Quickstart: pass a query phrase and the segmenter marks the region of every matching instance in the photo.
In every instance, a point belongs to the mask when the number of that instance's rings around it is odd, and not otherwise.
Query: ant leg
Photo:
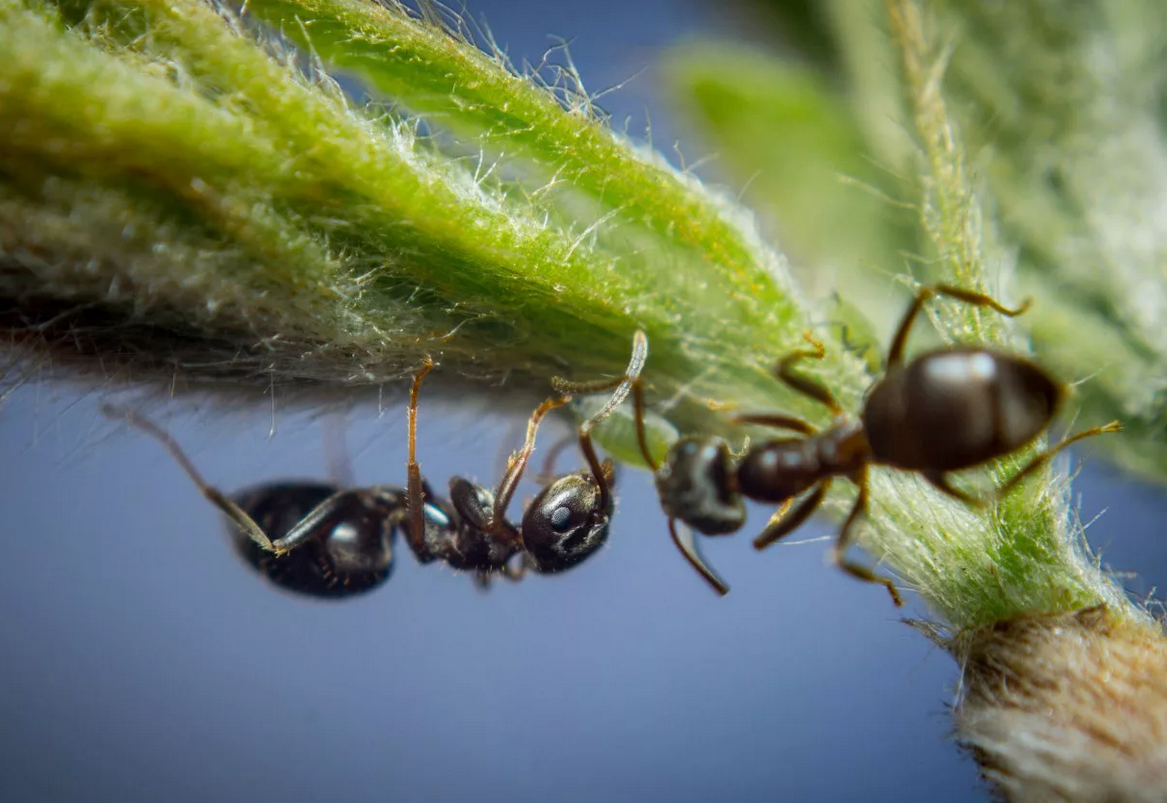
[[[634,409],[634,416],[638,446],[647,466],[655,475],[660,467],[659,462],[654,459],[648,447],[645,420],[645,401],[642,381],[638,378],[632,384],[632,390]]]
[[[568,434],[554,443],[549,450],[539,474],[534,478],[536,482],[542,485],[547,485],[554,481],[558,475],[556,464],[563,451],[573,444],[578,442],[578,434],[574,436]],[[616,470],[611,460],[605,460],[601,465],[601,469],[610,487],[614,486]]]
[[[795,373],[791,370],[796,363],[808,358],[820,360],[825,356],[825,348],[808,333],[803,336],[814,348],[810,350],[797,350],[782,358],[775,367],[775,374],[778,379],[797,392],[823,404],[836,416],[843,413],[842,407],[827,388],[818,382]]]
[[[849,560],[845,556],[846,550],[853,540],[852,527],[865,510],[869,494],[868,487],[867,472],[865,468],[859,471],[853,479],[859,490],[858,496],[853,507],[839,532],[831,553],[832,560],[840,569],[858,579],[868,582],[883,584],[887,589],[896,607],[902,607],[903,601],[894,583],[891,579],[877,575],[869,568]]]
[[[600,410],[580,425],[578,435],[580,445],[600,493],[598,508],[607,511],[611,506],[610,469],[606,470],[610,463],[600,463],[592,442],[591,431],[598,423],[609,416],[632,393],[636,394],[637,435],[639,444],[649,466],[655,466],[648,453],[643,417],[644,410],[640,376],[648,355],[648,337],[640,329],[634,334],[632,354],[624,375],[617,381],[612,395]],[[600,387],[603,383],[591,384],[571,383],[558,378],[551,381],[560,392],[587,391]]]
[[[1105,425],[1095,427],[1065,438],[1057,444],[1044,450],[1037,455],[1013,477],[997,490],[995,497],[999,501],[1012,491],[1026,478],[1047,463],[1057,454],[1074,443],[1084,439],[1106,433],[1119,432],[1122,424],[1118,421],[1113,421]]]
[[[412,550],[419,559],[424,561],[431,553],[425,543],[425,518],[424,514],[425,486],[416,457],[416,440],[418,401],[420,389],[423,379],[437,365],[428,355],[412,381],[407,417],[408,427],[407,495],[406,504],[407,515],[406,528],[406,536]]]
[[[710,569],[701,556],[696,544],[692,531],[683,525],[679,525],[676,519],[670,518],[668,522],[669,531],[674,543],[688,562],[719,595],[723,596],[728,593],[729,587],[719,576]]]
[[[765,426],[776,429],[793,431],[808,436],[816,434],[819,430],[809,423],[798,417],[780,414],[744,414],[731,417],[732,422],[739,424]]]
[[[126,423],[142,431],[156,440],[166,449],[206,499],[216,506],[243,532],[247,534],[258,546],[266,551],[278,553],[290,550],[297,544],[281,544],[278,548],[251,517],[238,505],[206,481],[174,439],[165,430],[131,409],[106,404],[101,407],[103,414],[112,419],[124,418]]]
[[[326,535],[339,521],[337,514],[344,512],[340,504],[353,491],[341,490],[328,497],[311,510],[284,535],[272,542],[271,550],[277,554],[284,554],[322,534]]]
[[[831,483],[831,479],[826,479],[815,487],[814,491],[800,503],[790,515],[782,517],[780,511],[772,517],[770,522],[760,535],[754,540],[754,546],[757,551],[764,549],[793,531],[803,524],[815,511],[821,504]]]
[[[619,388],[640,376],[648,355],[648,342],[646,334],[639,330],[634,333],[632,354],[625,372],[621,377],[609,380],[600,380],[589,382],[577,382],[560,377],[552,377],[550,381],[554,389],[562,395],[587,395]],[[605,407],[601,418],[605,417],[626,398],[628,392],[626,388],[622,393],[618,390]]]
[[[612,505],[611,498],[611,490],[608,478],[612,471],[610,461],[600,462],[593,445],[590,430],[600,419],[595,416],[582,423],[578,432],[579,444],[590,470],[597,485],[600,495],[597,506],[599,510],[608,511]]]
[[[517,488],[535,447],[535,441],[539,425],[547,413],[569,402],[571,396],[548,397],[534,412],[528,422],[524,445],[512,459],[497,488],[490,527],[494,531],[500,531],[505,520],[505,512]]]
[[[949,477],[945,472],[925,472],[921,472],[925,480],[938,490],[947,495],[958,500],[975,509],[982,509],[985,505],[985,501],[973,496],[951,484]]]
[[[496,475],[503,475],[509,467],[514,451],[512,447],[514,442],[518,441],[525,430],[525,422],[508,422],[497,449],[494,461]]]
[[[938,295],[947,296],[974,306],[987,307],[1009,317],[1014,317],[1026,311],[1032,302],[1028,298],[1016,309],[1006,307],[989,295],[949,285],[940,284],[921,287],[901,322],[888,353],[887,365],[889,369],[897,365],[901,362],[908,335],[915,320],[928,300]]]
[[[497,570],[497,573],[506,580],[516,583],[522,580],[528,572],[528,567],[525,561],[517,564],[509,563],[505,564]]]

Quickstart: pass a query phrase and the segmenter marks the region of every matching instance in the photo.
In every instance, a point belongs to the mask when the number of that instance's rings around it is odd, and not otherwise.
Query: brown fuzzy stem
[[[1158,624],[1117,619],[1101,606],[1069,614],[1024,617],[958,636],[947,644],[963,667],[963,695],[954,715],[959,739],[973,752],[985,776],[1009,802],[1044,801],[1167,801],[1167,640]]]

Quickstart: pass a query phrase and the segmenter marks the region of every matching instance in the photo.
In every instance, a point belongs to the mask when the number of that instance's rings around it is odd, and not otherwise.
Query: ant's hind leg
[[[804,420],[795,416],[763,413],[764,414],[744,414],[732,416],[731,420],[737,424],[763,426],[775,429],[795,432],[808,436],[814,435],[818,432],[817,428]]]
[[[995,498],[999,500],[1005,497],[1012,491],[1026,478],[1046,464],[1060,452],[1072,444],[1084,439],[1102,434],[1117,432],[1122,428],[1120,422],[1113,421],[1105,425],[1095,427],[1065,438],[1057,444],[1044,450],[1038,454],[1014,476],[996,491]]]
[[[1016,309],[1006,307],[987,294],[948,285],[940,285],[924,286],[919,289],[915,298],[902,319],[888,353],[887,365],[889,369],[902,361],[903,353],[911,328],[926,302],[937,295],[941,295],[961,301],[974,306],[988,307],[1005,316],[1014,317],[1023,313],[1027,310],[1031,302],[1027,299]]]
[[[803,336],[814,348],[795,351],[780,359],[774,370],[777,378],[793,390],[826,406],[834,416],[841,415],[843,411],[841,406],[830,391],[823,385],[816,381],[793,372],[793,367],[799,362],[806,359],[822,360],[825,355],[824,345],[808,333]]]
[[[274,544],[262,529],[242,508],[205,480],[172,436],[160,427],[131,409],[107,404],[100,407],[103,414],[112,419],[124,419],[126,423],[140,430],[158,441],[170,454],[206,499],[217,507],[242,531],[248,535],[258,546],[266,551],[277,553],[287,551],[291,546]]]
[[[869,494],[866,469],[862,471],[853,479],[859,490],[857,499],[841,529],[832,550],[831,556],[834,563],[843,571],[863,581],[882,584],[886,587],[896,607],[903,607],[903,601],[894,583],[891,579],[877,575],[872,569],[847,559],[845,553],[853,539],[852,528],[859,517],[865,510]]]
[[[670,518],[668,524],[669,530],[673,541],[687,561],[718,594],[724,596],[729,592],[729,586],[715,573],[709,567],[704,561],[696,545],[694,536],[691,530],[682,524],[678,524],[676,519]]]
[[[803,500],[793,512],[788,515],[783,515],[789,502],[773,516],[764,530],[754,541],[754,547],[758,550],[763,550],[799,527],[810,517],[821,504],[831,483],[830,478],[820,483],[807,498]]]

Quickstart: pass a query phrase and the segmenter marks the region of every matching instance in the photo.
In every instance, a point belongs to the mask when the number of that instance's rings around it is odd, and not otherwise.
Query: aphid
[[[884,376],[871,387],[858,421],[848,416],[827,388],[792,370],[802,360],[823,358],[823,346],[812,339],[812,349],[793,352],[779,361],[774,372],[781,382],[830,409],[834,421],[824,432],[799,417],[781,414],[742,415],[736,421],[793,432],[796,436],[753,443],[741,454],[733,455],[723,438],[689,437],[678,440],[660,465],[651,458],[640,429],[643,457],[654,471],[656,488],[674,541],[691,565],[721,594],[729,587],[704,563],[690,535],[676,526],[679,521],[706,535],[729,534],[743,527],[746,515],[744,499],[783,505],[753,543],[762,550],[801,526],[821,504],[834,477],[846,477],[858,487],[858,495],[831,548],[832,561],[851,576],[886,586],[896,606],[904,604],[893,581],[846,557],[856,522],[868,503],[867,467],[879,464],[918,473],[939,490],[974,506],[981,503],[951,485],[947,474],[1008,455],[1029,444],[1048,428],[1065,392],[1043,368],[1022,357],[984,348],[955,346],[926,352],[905,363],[902,355],[908,335],[925,302],[938,294],[1013,316],[1023,313],[1027,305],[1013,311],[983,293],[939,285],[921,289],[901,322],[890,349]],[[1071,443],[1121,427],[1116,421],[1066,438],[1041,452],[996,492],[1000,498]],[[634,378],[632,391],[638,419],[643,417],[644,403],[641,381]],[[787,514],[788,507],[801,495],[801,502]]]
[[[518,527],[504,516],[531,457],[539,424],[547,413],[571,400],[566,394],[549,398],[534,411],[528,423],[525,444],[512,459],[495,492],[460,477],[450,479],[448,500],[436,498],[422,476],[416,457],[416,433],[419,392],[423,379],[435,365],[428,359],[413,379],[408,410],[408,440],[407,487],[344,488],[336,483],[296,481],[261,484],[228,497],[206,482],[170,434],[132,410],[105,406],[107,416],[119,417],[155,438],[165,447],[206,498],[229,517],[234,545],[243,558],[274,584],[311,597],[340,598],[366,592],[384,583],[393,571],[395,531],[404,529],[406,540],[420,563],[440,561],[456,569],[472,571],[484,585],[495,573],[516,581],[528,571],[551,574],[569,569],[595,553],[607,539],[614,503],[611,491],[612,466],[609,461],[600,462],[585,433],[625,399],[647,355],[647,343],[640,338],[624,379],[617,380],[611,400],[579,428],[589,469],[552,479],[527,507]]]

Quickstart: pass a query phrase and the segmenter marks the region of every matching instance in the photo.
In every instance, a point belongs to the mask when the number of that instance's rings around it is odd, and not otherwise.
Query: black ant
[[[331,482],[289,481],[258,485],[228,497],[206,482],[170,434],[132,410],[105,405],[106,416],[123,418],[161,443],[204,495],[230,519],[234,545],[243,558],[274,584],[311,597],[340,598],[366,592],[385,582],[393,571],[395,530],[403,528],[409,546],[421,564],[440,560],[455,569],[473,571],[484,586],[495,573],[517,582],[526,572],[555,573],[569,569],[595,553],[606,541],[614,505],[611,487],[613,468],[610,461],[599,462],[587,432],[624,401],[647,356],[647,342],[639,336],[625,377],[607,385],[616,389],[608,403],[580,426],[580,442],[590,469],[552,479],[527,507],[518,527],[504,516],[532,454],[539,424],[548,412],[571,401],[570,394],[547,398],[529,418],[524,446],[511,460],[495,492],[457,476],[449,481],[449,501],[436,498],[423,478],[415,455],[418,401],[422,380],[436,365],[428,358],[412,380],[408,412],[407,487],[381,486],[348,489]]]
[[[884,584],[897,607],[904,604],[894,583],[844,556],[853,539],[853,527],[868,503],[867,467],[879,464],[918,473],[941,492],[974,506],[984,504],[951,485],[947,473],[973,467],[1022,449],[1048,428],[1065,392],[1043,368],[1023,357],[978,347],[956,346],[926,352],[905,363],[902,356],[908,335],[925,302],[938,294],[1013,317],[1028,308],[1009,309],[986,294],[943,285],[921,288],[900,324],[889,351],[885,375],[870,388],[858,421],[848,416],[826,387],[791,370],[800,360],[824,358],[823,346],[808,336],[813,348],[793,352],[776,363],[775,376],[790,388],[828,408],[835,420],[824,432],[799,417],[780,414],[738,415],[736,422],[792,431],[799,436],[754,443],[735,456],[721,437],[688,437],[675,442],[661,465],[649,453],[645,434],[643,386],[640,378],[630,378],[636,413],[637,435],[642,456],[655,474],[655,482],[672,538],[689,562],[720,595],[729,588],[703,561],[690,534],[678,531],[677,520],[706,535],[729,534],[743,527],[746,515],[744,498],[783,505],[753,543],[761,551],[802,525],[821,504],[834,477],[843,476],[859,487],[857,497],[834,542],[830,557],[842,570],[861,580]],[[995,493],[1000,499],[1065,447],[1084,438],[1120,429],[1118,421],[1065,438],[1037,455]],[[802,494],[804,499],[786,516],[789,506]]]

